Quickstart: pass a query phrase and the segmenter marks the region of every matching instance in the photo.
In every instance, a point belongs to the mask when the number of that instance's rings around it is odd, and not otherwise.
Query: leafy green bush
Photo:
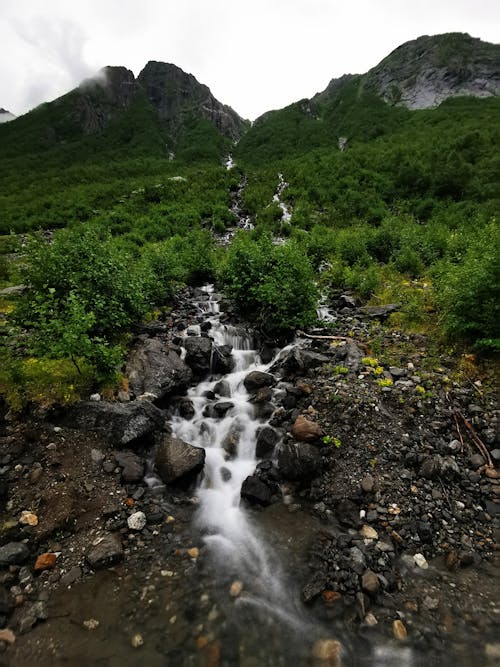
[[[279,246],[274,246],[270,236],[264,235],[255,241],[243,233],[235,238],[220,273],[220,277],[229,296],[233,298],[242,312],[269,334],[278,335],[313,322],[316,316],[317,289],[314,282],[314,274],[307,256],[295,242],[289,241]]]

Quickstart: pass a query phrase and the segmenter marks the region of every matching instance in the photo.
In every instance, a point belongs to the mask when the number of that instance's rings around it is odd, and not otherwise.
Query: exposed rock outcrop
[[[181,391],[187,387],[192,377],[191,370],[175,351],[169,345],[158,338],[147,338],[135,347],[130,354],[126,370],[132,392],[137,396],[150,393],[153,397],[161,398],[174,391]]]

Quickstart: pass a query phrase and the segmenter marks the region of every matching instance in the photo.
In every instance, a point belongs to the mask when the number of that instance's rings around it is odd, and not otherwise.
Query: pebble
[[[402,622],[403,621],[399,620],[394,620],[392,625],[393,635],[397,640],[401,641],[405,641],[407,638],[407,632],[406,628]]]
[[[9,628],[5,628],[5,629],[0,630],[0,642],[4,642],[8,644],[14,644],[16,639],[14,632],[10,629]]]
[[[374,480],[372,476],[368,474],[361,481],[361,486],[362,490],[366,493],[370,493],[373,491],[374,485]]]
[[[378,534],[376,530],[370,526],[368,525],[363,525],[359,532],[362,537],[366,539],[378,539]]]
[[[230,593],[231,597],[238,597],[241,593],[243,589],[243,583],[240,581],[236,580],[231,584],[230,589]]]
[[[83,625],[87,630],[92,631],[98,628],[100,624],[100,622],[96,619],[92,618],[87,620],[83,621]]]
[[[429,566],[427,561],[424,556],[420,553],[418,553],[413,556],[413,559],[416,565],[422,569],[428,569]]]
[[[312,657],[318,660],[324,661],[330,667],[340,667],[341,662],[340,662],[342,646],[338,640],[326,639],[321,640],[317,640],[312,647]]]
[[[34,572],[40,572],[46,570],[55,568],[57,557],[55,553],[43,553],[37,557],[34,567]]]
[[[128,529],[132,530],[141,531],[145,527],[146,523],[146,517],[144,513],[140,511],[138,511],[129,516],[127,520]]]
[[[29,511],[22,511],[21,515],[19,519],[19,523],[23,525],[36,526],[38,525],[38,519],[37,515]]]
[[[49,451],[55,451],[57,450],[57,446],[56,443],[49,443],[46,448]]]
[[[90,395],[89,400],[95,402],[99,402],[101,399],[101,397],[99,393],[95,393]]]
[[[375,616],[372,612],[368,612],[364,618],[364,622],[367,626],[371,627],[376,626],[378,622]]]
[[[133,635],[131,639],[131,646],[134,648],[138,648],[144,645],[144,640],[141,634],[137,633],[138,634]]]
[[[199,549],[195,547],[193,547],[187,550],[187,552],[188,556],[191,558],[196,560],[198,558],[199,554]]]
[[[374,594],[378,592],[380,585],[377,575],[371,570],[366,570],[363,574],[361,578],[361,582],[362,588],[366,592]]]

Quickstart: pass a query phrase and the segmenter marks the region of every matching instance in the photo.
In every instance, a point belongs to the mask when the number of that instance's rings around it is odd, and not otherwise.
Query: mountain
[[[3,123],[8,122],[15,119],[17,117],[8,111],[2,108],[0,108],[0,123]]]
[[[239,144],[237,156],[254,162],[292,154],[300,154],[315,148],[345,145],[345,141],[370,140],[383,135],[388,135],[413,119],[410,110],[431,109],[454,97],[496,98],[500,97],[500,46],[484,42],[461,33],[451,33],[429,37],[424,36],[400,46],[366,74],[347,75],[331,81],[325,90],[310,99],[303,99],[280,110],[269,112],[258,118]]]
[[[27,153],[31,154],[60,148],[67,153],[69,144],[74,148],[80,159],[87,153],[122,150],[165,156],[180,153],[188,159],[221,157],[228,147],[241,136],[248,124],[234,110],[215,99],[208,87],[198,82],[194,76],[171,64],[150,61],[137,78],[126,67],[105,67],[93,78],[83,81],[78,87],[52,102],[43,104],[20,118],[1,134],[3,156],[17,156]]]

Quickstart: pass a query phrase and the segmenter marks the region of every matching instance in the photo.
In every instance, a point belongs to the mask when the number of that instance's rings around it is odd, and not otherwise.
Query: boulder
[[[120,451],[115,453],[115,458],[118,464],[122,468],[121,475],[123,481],[127,483],[136,483],[142,481],[144,474],[144,464],[141,458],[133,452],[129,450]]]
[[[163,482],[170,483],[194,477],[202,470],[205,460],[205,450],[194,446],[179,439],[167,437],[160,444],[156,453],[155,462],[156,468]]]
[[[382,321],[388,318],[393,312],[397,312],[400,308],[400,304],[389,304],[382,306],[367,306],[360,308],[360,313],[364,315],[370,319],[378,319]]]
[[[189,385],[192,377],[191,369],[169,345],[158,338],[147,338],[131,351],[126,367],[126,372],[132,392],[137,396],[146,394],[161,398],[173,392],[181,391]]]
[[[194,405],[192,400],[188,398],[183,398],[179,403],[179,408],[178,406],[180,416],[185,419],[189,420],[193,418],[195,414],[195,410]]]
[[[185,362],[192,370],[195,375],[200,376],[206,375],[211,370],[212,350],[212,342],[210,338],[206,337],[199,337],[188,337],[184,339],[183,343],[186,353]]]
[[[123,448],[151,440],[155,432],[163,428],[165,421],[163,412],[151,403],[147,401],[132,402],[124,404],[110,403],[105,401],[95,402],[88,401],[78,403],[68,411],[65,421],[68,426],[86,431],[94,432],[105,438],[115,447]]]
[[[255,453],[257,458],[262,458],[271,454],[280,437],[277,431],[269,426],[265,426],[258,429],[257,434],[256,451]]]
[[[228,374],[234,369],[235,362],[232,356],[232,346],[228,345],[224,345],[220,346],[214,346],[214,350],[212,362],[213,370],[215,373]]]
[[[18,542],[10,542],[0,548],[0,567],[5,567],[9,565],[18,565],[23,563],[29,558],[29,552],[28,548],[24,543]]]
[[[283,445],[278,451],[277,460],[278,468],[280,473],[285,479],[292,480],[305,480],[309,479],[318,473],[321,469],[322,462],[320,454],[317,448],[312,445],[301,442],[292,442]]]
[[[295,347],[281,355],[273,366],[271,370],[284,369],[293,372],[300,372],[302,373],[310,369],[315,368],[329,361],[328,357],[317,352],[303,348]]]
[[[213,390],[215,394],[221,397],[231,397],[231,391],[229,383],[225,380],[221,380],[216,383]]]
[[[244,381],[244,385],[248,392],[252,393],[257,391],[263,387],[268,387],[274,385],[276,381],[273,375],[269,373],[264,372],[255,370],[251,372],[245,377]]]
[[[124,556],[123,550],[120,537],[112,532],[97,539],[87,553],[86,557],[89,564],[93,569],[103,568],[121,561]]]
[[[323,435],[323,432],[319,424],[308,419],[303,415],[299,415],[293,425],[291,431],[293,436],[298,440],[302,442],[308,442],[315,441]]]
[[[241,489],[241,496],[253,504],[258,504],[264,506],[271,504],[272,500],[272,492],[270,488],[256,476],[253,475],[246,478],[243,483]]]

